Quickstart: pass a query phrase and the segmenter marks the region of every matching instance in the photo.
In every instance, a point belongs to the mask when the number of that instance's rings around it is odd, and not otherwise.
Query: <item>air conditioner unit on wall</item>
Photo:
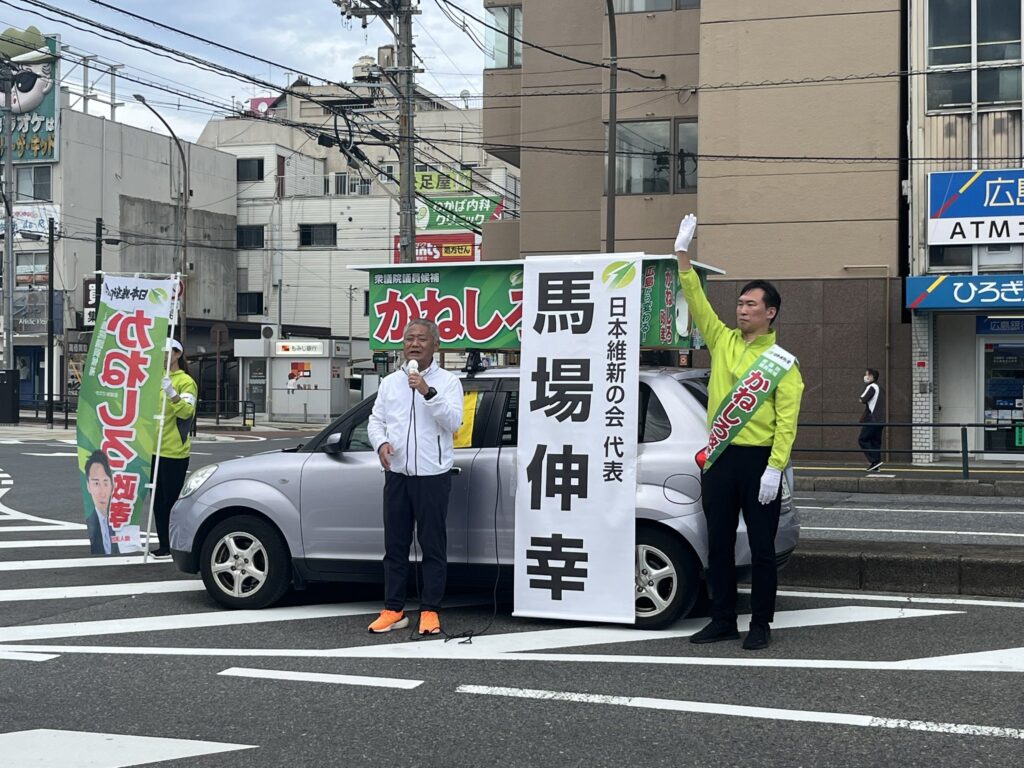
[[[261,338],[270,341],[275,341],[280,338],[279,328],[275,325],[269,325],[265,324],[261,326]]]

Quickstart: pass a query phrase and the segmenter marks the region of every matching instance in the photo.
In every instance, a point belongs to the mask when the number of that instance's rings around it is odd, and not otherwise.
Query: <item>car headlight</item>
[[[199,469],[191,473],[186,480],[183,486],[180,495],[180,499],[190,495],[200,488],[215,472],[218,468],[218,464],[210,464]]]

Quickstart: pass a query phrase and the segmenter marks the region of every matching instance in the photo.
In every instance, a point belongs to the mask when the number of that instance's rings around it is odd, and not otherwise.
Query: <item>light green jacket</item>
[[[171,373],[171,382],[180,397],[177,403],[167,399],[161,392],[162,402],[166,399],[166,406],[160,455],[166,458],[184,459],[190,457],[190,433],[192,424],[195,417],[198,391],[195,381],[184,371],[178,370]]]
[[[749,342],[745,342],[739,329],[727,327],[714,311],[703,290],[697,273],[693,269],[680,273],[682,288],[691,316],[699,329],[711,354],[711,371],[709,385],[708,421],[709,427],[723,401],[731,395],[737,382],[761,354],[776,343],[776,333],[772,331]],[[783,376],[771,397],[762,404],[731,444],[742,446],[771,446],[770,466],[782,470],[787,467],[796,435],[801,399],[804,386],[798,363]]]

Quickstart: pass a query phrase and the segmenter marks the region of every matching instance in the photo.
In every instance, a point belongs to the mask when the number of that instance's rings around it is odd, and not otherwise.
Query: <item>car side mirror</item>
[[[340,432],[329,435],[324,444],[324,451],[329,454],[338,454],[343,452],[344,448],[342,440],[343,436]]]

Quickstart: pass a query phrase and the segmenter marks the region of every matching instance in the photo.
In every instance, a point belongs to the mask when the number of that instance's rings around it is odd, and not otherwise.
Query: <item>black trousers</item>
[[[766,468],[771,451],[769,447],[728,446],[701,479],[704,510],[707,521],[709,547],[708,580],[713,619],[726,622],[736,622],[737,582],[735,562],[735,546],[740,510],[746,523],[752,559],[752,622],[769,623],[773,620],[777,586],[777,567],[775,555],[775,539],[779,522],[781,503],[779,495],[769,505],[761,505],[757,498],[762,474]]]
[[[860,447],[864,452],[864,454],[871,465],[881,462],[881,452],[882,434],[884,427],[873,424],[864,424],[861,429],[858,441]]]
[[[158,539],[158,549],[169,548],[169,520],[171,509],[178,498],[184,483],[190,459],[160,457],[159,470],[159,475],[156,475],[156,458],[154,457],[151,466],[151,477],[155,477],[154,517]]]
[[[439,611],[444,596],[447,570],[447,543],[446,520],[451,481],[449,473],[432,476],[410,476],[388,471],[386,475],[384,491],[385,587],[385,609],[399,611],[405,608],[410,549],[415,525],[422,554],[422,571],[421,610]]]

